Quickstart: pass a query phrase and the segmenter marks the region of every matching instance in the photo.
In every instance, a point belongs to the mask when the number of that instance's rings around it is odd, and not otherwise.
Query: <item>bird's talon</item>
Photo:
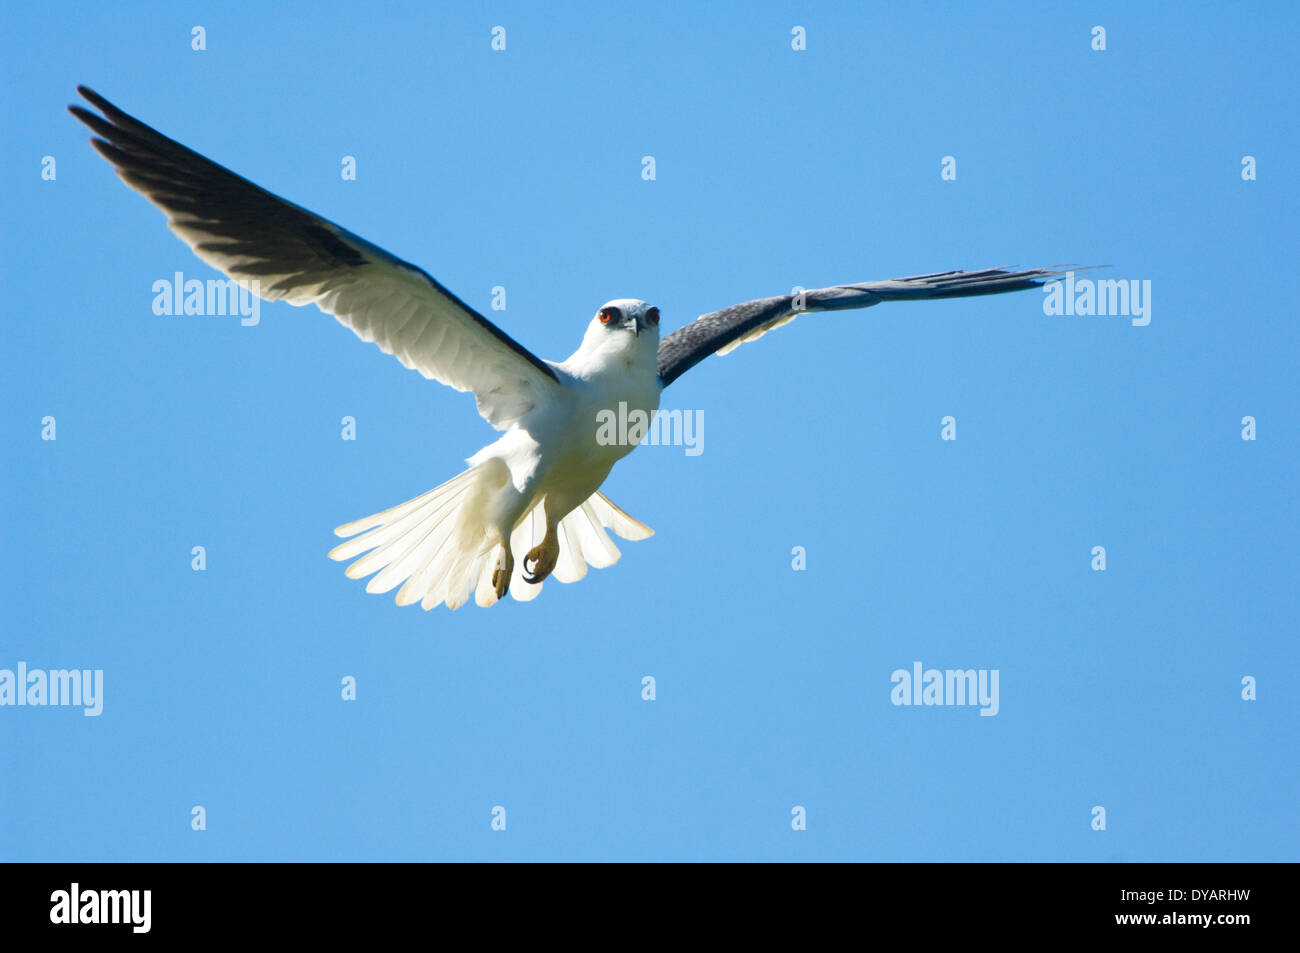
[[[492,576],[492,583],[498,600],[502,599],[507,595],[514,568],[514,558],[507,548],[499,557]]]
[[[542,543],[530,550],[524,558],[522,579],[530,585],[539,584],[547,578],[555,568],[559,553],[559,547],[553,536],[549,534]]]

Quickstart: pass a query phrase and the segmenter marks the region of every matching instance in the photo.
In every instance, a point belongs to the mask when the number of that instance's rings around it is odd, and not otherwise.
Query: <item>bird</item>
[[[396,592],[396,604],[457,609],[472,599],[488,607],[507,596],[530,602],[550,575],[567,584],[615,563],[621,554],[607,530],[625,540],[644,540],[654,532],[600,492],[614,464],[636,448],[637,440],[598,440],[596,421],[614,407],[653,416],[665,388],[709,356],[728,352],[804,315],[870,307],[882,303],[998,294],[1039,287],[1064,273],[1066,266],[938,272],[888,280],[846,284],[752,300],[705,314],[665,336],[657,307],[635,297],[606,301],[588,322],[576,351],[563,361],[542,360],[418,267],[298,205],[278,197],[144,124],[84,85],[76,90],[98,113],[74,104],[68,110],[94,133],[91,144],[126,184],[163,211],[169,227],[203,261],[266,300],[315,306],[424,377],[474,395],[478,412],[501,436],[469,457],[463,471],[417,497],[333,530],[343,541],[328,552],[331,559],[348,562],[346,577],[367,580],[368,593]]]

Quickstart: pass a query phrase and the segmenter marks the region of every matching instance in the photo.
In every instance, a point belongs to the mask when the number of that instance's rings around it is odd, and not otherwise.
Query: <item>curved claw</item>
[[[503,599],[508,592],[509,586],[513,572],[514,561],[507,545],[501,554],[497,566],[493,571],[492,582],[497,600]]]
[[[537,584],[543,581],[549,573],[542,573],[538,572],[538,567],[541,561],[541,557],[537,550],[534,550],[525,556],[523,563],[523,569],[521,576],[526,583],[531,584]]]
[[[544,542],[532,550],[524,557],[521,576],[525,582],[531,585],[541,584],[553,571],[558,560],[559,550],[558,541],[552,543],[552,537],[548,535]]]
[[[501,569],[497,569],[493,571],[492,582],[497,600],[504,598],[508,592],[510,579],[510,576]]]

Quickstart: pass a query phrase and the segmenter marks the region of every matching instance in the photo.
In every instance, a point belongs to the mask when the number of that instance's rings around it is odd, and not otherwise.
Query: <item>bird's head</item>
[[[581,350],[588,353],[625,353],[629,358],[641,352],[657,353],[659,334],[659,309],[639,299],[614,299],[603,305],[592,319],[585,333]]]
[[[588,334],[601,333],[608,335],[626,334],[636,336],[647,333],[658,338],[659,309],[637,299],[616,299],[608,302],[599,309],[589,326]]]

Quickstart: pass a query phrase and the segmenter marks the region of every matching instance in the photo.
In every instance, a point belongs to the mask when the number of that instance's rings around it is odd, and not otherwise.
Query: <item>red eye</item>
[[[598,318],[602,324],[607,324],[611,321],[616,319],[620,316],[617,308],[605,307],[598,312]]]
[[[656,307],[650,307],[647,311],[645,316],[648,323],[652,325],[656,325],[659,323],[660,315],[659,309]]]

